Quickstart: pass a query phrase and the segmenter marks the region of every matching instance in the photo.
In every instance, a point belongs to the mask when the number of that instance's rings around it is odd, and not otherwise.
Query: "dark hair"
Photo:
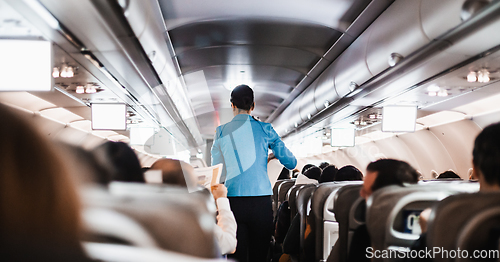
[[[473,154],[473,162],[474,166],[480,170],[487,184],[492,185],[500,185],[500,123],[496,123],[488,126],[476,137],[474,145]]]
[[[307,171],[303,174],[310,179],[314,179],[319,181],[320,177],[321,177],[322,171],[319,167],[314,166],[310,168],[306,170]]]
[[[319,169],[320,168],[323,170],[330,165],[328,162],[323,162],[319,165]]]
[[[248,111],[253,107],[254,101],[254,95],[253,91],[249,86],[245,85],[240,85],[236,87],[235,87],[231,93],[231,97],[230,101],[238,108],[243,110]]]
[[[334,181],[334,178],[338,170],[334,165],[329,165],[323,169],[321,176],[319,180],[319,183],[330,182]]]
[[[404,182],[405,183],[417,183],[418,181],[419,175],[417,171],[407,163],[402,161],[391,159],[381,159],[370,163],[367,167],[367,171],[372,172],[379,172],[372,186],[372,191],[376,191],[376,190],[386,186],[393,185],[398,185],[402,186]]]
[[[358,181],[363,180],[363,176],[360,170],[355,167],[351,165],[347,165],[349,166],[345,166],[340,169],[339,169],[334,178],[334,181]]]
[[[111,180],[115,181],[130,182],[138,182],[145,183],[143,172],[138,158],[133,149],[123,142],[115,142],[109,141],[95,148],[94,151],[103,165],[107,166],[111,174]]]
[[[316,166],[312,165],[313,164],[306,164],[302,169],[301,173],[303,174],[309,169]]]
[[[455,173],[456,172],[450,171],[446,171],[442,173],[436,178],[439,179],[456,178],[460,179],[462,178]]]
[[[290,170],[289,170],[286,168],[284,166],[278,178],[278,180],[289,179],[290,179]]]

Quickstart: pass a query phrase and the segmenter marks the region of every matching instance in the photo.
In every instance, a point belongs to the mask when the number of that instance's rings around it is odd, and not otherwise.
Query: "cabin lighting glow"
[[[82,86],[78,86],[77,85],[76,90],[75,92],[79,94],[83,94],[85,91],[84,87]]]
[[[445,89],[441,90],[437,93],[437,96],[441,97],[445,97],[449,95],[448,94],[447,90],[443,90]]]
[[[485,69],[483,69],[478,72],[478,74],[477,81],[481,83],[486,83],[490,81],[489,72]]]
[[[331,146],[334,147],[351,147],[355,146],[355,131],[357,131],[353,128],[332,128],[331,131]]]
[[[85,88],[85,93],[90,94],[96,93],[97,91],[94,85],[92,84],[88,84],[86,90]]]
[[[61,68],[60,75],[60,77],[67,78],[72,78],[74,75],[74,68],[71,66],[66,65],[68,64],[63,64]]]
[[[428,92],[428,95],[432,97],[437,96],[437,92]]]
[[[54,67],[53,70],[52,75],[54,78],[58,78],[60,76],[60,72],[58,67]]]
[[[430,92],[436,92],[440,91],[440,87],[436,85],[431,85],[427,87],[427,91]]]
[[[470,82],[474,82],[478,81],[477,77],[477,73],[473,71],[471,72],[467,75],[467,81]]]

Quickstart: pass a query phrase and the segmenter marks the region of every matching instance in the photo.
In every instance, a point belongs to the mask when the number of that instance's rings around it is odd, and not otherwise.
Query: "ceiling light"
[[[83,86],[77,86],[76,89],[76,93],[81,94],[82,94],[86,91],[85,90]]]
[[[476,82],[477,80],[477,73],[473,71],[471,71],[467,76],[467,81],[470,82]]]
[[[427,90],[429,92],[436,92],[440,91],[440,87],[434,84],[433,84],[429,86],[428,85]]]
[[[354,91],[355,89],[359,87],[359,86],[356,82],[352,81],[351,81],[349,85],[349,87],[350,91]]]
[[[437,94],[437,96],[441,97],[445,97],[449,95],[448,94],[447,90],[443,89],[444,90],[440,90]]]
[[[325,101],[324,104],[325,108],[329,106],[329,101]]]
[[[294,126],[296,129],[298,127],[298,123],[295,123]]]
[[[53,70],[52,75],[54,78],[58,78],[60,76],[60,72],[58,67],[54,67]]]
[[[489,72],[485,69],[483,69],[478,72],[478,76],[477,78],[478,82],[482,83],[486,83],[490,81]]]
[[[437,92],[428,92],[428,95],[431,96],[436,96],[437,94]]]
[[[359,125],[360,123],[360,121],[354,121],[355,126],[356,125]]]
[[[365,126],[367,125],[367,122],[366,121],[362,121],[361,120],[360,125]]]
[[[307,117],[309,120],[313,117],[312,116],[311,114],[308,114]]]
[[[382,119],[383,118],[382,114],[378,114],[377,117],[377,119]]]
[[[69,78],[73,77],[74,75],[74,68],[70,66],[67,67],[67,72],[66,77]]]
[[[370,117],[368,118],[372,119],[376,119],[377,116],[374,114],[372,114],[368,116]]]
[[[85,93],[90,94],[96,93],[97,91],[94,85],[92,84],[87,84],[87,89],[86,87]]]

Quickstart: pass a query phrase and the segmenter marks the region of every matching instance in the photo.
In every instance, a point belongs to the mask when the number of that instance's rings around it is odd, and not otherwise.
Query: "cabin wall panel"
[[[456,122],[445,125],[433,127],[429,129],[445,147],[452,159],[456,168],[454,171],[464,179],[468,179],[468,171],[472,166],[472,154],[474,139],[480,132],[482,129],[469,119]],[[447,170],[435,170],[439,173]]]

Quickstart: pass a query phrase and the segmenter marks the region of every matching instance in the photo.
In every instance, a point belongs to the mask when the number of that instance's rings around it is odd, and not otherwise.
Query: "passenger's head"
[[[301,174],[303,174],[310,168],[315,167],[314,165],[310,164],[306,164],[302,169]]]
[[[306,170],[306,172],[304,174],[307,178],[312,179],[318,180],[319,182],[320,176],[321,178],[322,170],[318,167],[314,166]]]
[[[290,179],[290,170],[289,170],[285,167],[284,166],[278,178],[278,180]]]
[[[334,165],[329,165],[323,169],[319,182],[319,183],[330,182],[334,181],[335,176],[338,170],[337,169]]]
[[[405,183],[417,183],[419,175],[416,170],[407,163],[402,161],[391,159],[382,159],[370,163],[367,167],[367,171],[364,180],[363,186],[360,192],[361,197],[366,199],[375,191],[386,186],[395,185],[399,185],[401,186]]]
[[[461,179],[461,177],[459,176],[454,172],[450,170],[448,171],[446,171],[438,175],[437,179]]]
[[[109,171],[111,175],[111,180],[125,182],[136,182],[143,183],[145,182],[143,172],[138,158],[133,149],[123,142],[115,142],[109,141],[93,149],[94,152],[99,160]]]
[[[80,203],[72,180],[65,164],[50,142],[40,134],[29,124],[28,119],[24,119],[5,106],[0,104],[0,117],[4,124],[0,125],[0,242],[6,241],[31,241],[46,244],[51,243],[63,247],[72,247],[79,248],[80,222]]]
[[[334,178],[334,181],[359,181],[363,180],[363,176],[360,170],[355,167],[351,165],[349,165],[343,167],[339,169]]]
[[[474,175],[479,181],[481,190],[486,190],[492,188],[499,189],[500,187],[500,122],[487,127],[476,137],[473,152],[473,169]]]
[[[323,170],[330,165],[328,162],[322,162],[321,164],[320,162],[319,168]]]
[[[245,85],[240,85],[236,87],[235,87],[231,93],[231,98],[230,100],[232,104],[233,108],[235,108],[246,111],[250,111],[254,109],[254,95],[253,91],[249,86]]]
[[[194,168],[190,165],[182,161],[174,159],[163,158],[158,160],[151,166],[151,170],[162,170],[162,178],[163,184],[175,185],[176,186],[187,187],[191,192],[196,186],[196,182],[194,176]]]

